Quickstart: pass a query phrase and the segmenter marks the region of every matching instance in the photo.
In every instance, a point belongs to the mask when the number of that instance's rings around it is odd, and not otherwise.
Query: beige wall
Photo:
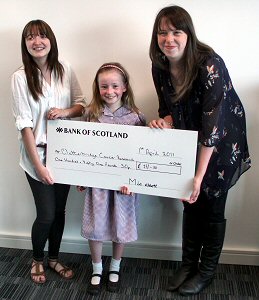
[[[0,34],[1,38],[0,57],[0,98],[1,104],[0,115],[1,129],[0,140],[1,144],[0,153],[0,246],[31,248],[30,235],[31,225],[35,216],[35,210],[31,193],[22,170],[18,165],[18,148],[17,135],[11,111],[10,77],[13,71],[21,65],[20,38],[23,27],[31,19],[41,18],[48,22],[56,34],[60,51],[60,57],[69,61],[74,68],[88,100],[91,98],[91,85],[97,68],[103,63],[109,61],[118,61],[124,65],[130,74],[137,104],[145,114],[148,120],[157,117],[157,100],[152,81],[150,69],[151,65],[148,55],[149,45],[154,18],[159,9],[172,3],[171,1],[153,0],[133,0],[129,1],[119,0],[75,0],[71,1],[61,0],[11,0],[0,2]],[[250,150],[253,161],[253,168],[244,175],[235,187],[231,189],[227,205],[226,216],[228,220],[227,230],[222,261],[232,263],[259,264],[259,223],[258,170],[259,160],[258,156],[259,144],[258,134],[259,122],[258,112],[259,108],[259,65],[258,61],[259,35],[259,2],[255,0],[242,1],[236,0],[220,0],[216,1],[198,0],[173,1],[186,8],[192,16],[199,38],[213,47],[224,59],[227,65],[235,87],[243,102],[247,115],[247,125]],[[139,240],[126,248],[126,255],[131,256],[180,260],[182,204],[178,200],[147,196],[142,196],[139,223]],[[62,251],[85,253],[89,252],[86,241],[80,237],[81,213],[84,196],[72,188],[69,197],[67,209],[67,219]],[[110,245],[106,244],[105,253],[110,253]]]

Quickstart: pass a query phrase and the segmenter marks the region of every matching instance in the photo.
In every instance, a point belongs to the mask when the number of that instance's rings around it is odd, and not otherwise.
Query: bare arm
[[[60,118],[71,118],[83,116],[82,115],[84,111],[84,107],[83,106],[79,104],[76,104],[66,109],[62,109],[56,108],[54,107],[49,110],[47,117],[48,119],[52,120]]]
[[[45,184],[53,184],[54,182],[47,168],[41,163],[37,150],[35,141],[34,136],[32,132],[32,128],[27,127],[21,130],[22,137],[26,150],[33,165],[35,169],[37,174],[42,182]]]
[[[206,147],[202,145],[199,154],[198,161],[198,165],[194,179],[193,184],[193,191],[190,197],[189,203],[195,203],[200,193],[200,189],[201,183],[206,172],[208,165],[210,159],[213,152],[214,147]]]

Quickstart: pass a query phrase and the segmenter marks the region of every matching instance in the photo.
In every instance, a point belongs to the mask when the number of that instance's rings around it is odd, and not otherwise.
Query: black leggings
[[[36,218],[33,224],[31,233],[33,252],[33,259],[37,261],[42,261],[44,257],[44,248],[48,239],[48,255],[50,259],[57,259],[64,229],[65,221],[65,207],[70,187],[69,185],[61,184],[46,185],[32,178],[26,173],[26,176],[31,188],[33,194],[36,207]]]
[[[184,213],[189,214],[197,220],[204,221],[210,223],[220,223],[224,222],[225,218],[225,208],[227,196],[228,192],[227,192],[223,194],[219,197],[210,197],[203,191],[201,191],[199,196],[196,202],[192,204],[187,203],[189,202],[184,202]]]

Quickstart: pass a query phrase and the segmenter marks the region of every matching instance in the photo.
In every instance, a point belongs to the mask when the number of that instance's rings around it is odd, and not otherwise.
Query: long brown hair
[[[206,57],[214,53],[213,49],[207,45],[199,41],[196,35],[193,23],[191,17],[187,11],[181,7],[174,5],[161,9],[156,18],[154,23],[150,47],[149,53],[152,63],[157,67],[163,69],[169,70],[169,61],[160,49],[158,45],[158,40],[157,36],[159,31],[162,20],[165,20],[167,24],[171,26],[173,25],[176,29],[184,31],[187,35],[187,42],[183,56],[181,60],[182,68],[180,78],[181,86],[176,94],[175,92],[174,102],[180,100],[191,88],[195,79],[197,78],[199,68]]]
[[[136,112],[137,113],[139,113],[139,111],[135,104],[134,100],[134,96],[129,80],[129,75],[128,73],[122,65],[116,62],[109,62],[111,63],[106,63],[101,66],[98,70],[94,79],[92,87],[93,91],[93,97],[91,102],[88,107],[89,116],[88,116],[90,120],[96,121],[101,114],[103,110],[104,104],[104,102],[101,97],[98,82],[98,78],[99,74],[112,70],[116,71],[121,77],[126,88],[126,90],[123,94],[121,99],[124,106],[125,106],[129,109]]]
[[[53,71],[55,76],[62,81],[63,77],[64,69],[62,65],[58,60],[58,51],[57,42],[54,34],[52,30],[49,25],[45,22],[41,20],[33,20],[26,24],[23,30],[21,40],[21,45],[22,59],[25,71],[28,87],[34,99],[37,101],[39,100],[39,96],[43,95],[42,86],[42,79],[39,75],[40,69],[27,49],[25,40],[28,35],[33,34],[41,34],[46,36],[50,41],[51,48],[47,58],[48,69],[52,72]]]

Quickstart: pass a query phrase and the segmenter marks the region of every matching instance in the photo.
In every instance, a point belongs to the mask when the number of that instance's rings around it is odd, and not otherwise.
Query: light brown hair
[[[89,116],[88,116],[91,121],[95,120],[99,119],[98,118],[101,114],[103,110],[104,104],[104,102],[101,97],[98,82],[98,78],[100,74],[111,70],[115,70],[121,77],[124,84],[125,84],[126,90],[123,94],[121,99],[124,106],[125,106],[129,109],[136,112],[137,113],[139,113],[139,111],[135,104],[134,100],[134,96],[129,80],[129,75],[128,73],[122,65],[116,62],[109,62],[111,63],[106,63],[101,66],[98,70],[95,77],[92,87],[93,91],[93,97],[91,102],[88,107],[88,112]]]

